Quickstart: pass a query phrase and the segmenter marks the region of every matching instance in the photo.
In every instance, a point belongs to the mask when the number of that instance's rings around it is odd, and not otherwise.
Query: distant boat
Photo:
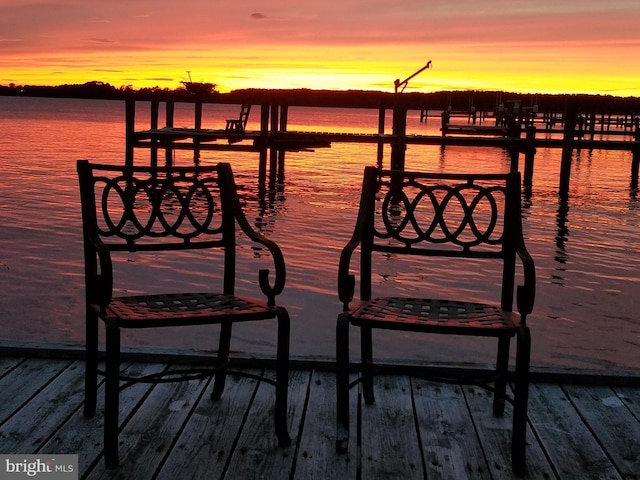
[[[216,88],[216,84],[203,82],[193,82],[191,78],[190,72],[188,70],[189,81],[181,81],[187,91],[191,93],[196,94],[217,93]]]
[[[200,82],[182,81],[181,83],[184,85],[186,90],[191,93],[198,94],[213,93],[217,93],[216,88],[216,84]]]

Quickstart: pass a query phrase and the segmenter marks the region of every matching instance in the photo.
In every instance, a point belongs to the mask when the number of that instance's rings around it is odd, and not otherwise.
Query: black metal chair
[[[252,229],[243,213],[230,166],[224,163],[207,167],[143,167],[100,165],[81,160],[77,162],[82,207],[86,292],[86,336],[85,417],[95,415],[99,356],[98,345],[98,319],[102,319],[106,326],[104,452],[107,469],[118,467],[119,395],[120,381],[160,381],[157,376],[136,379],[124,378],[120,372],[120,329],[217,324],[221,326],[217,358],[211,368],[178,372],[161,381],[185,380],[215,375],[212,400],[219,399],[224,389],[233,323],[277,318],[277,345],[276,380],[262,379],[275,385],[275,429],[280,447],[291,443],[287,428],[287,394],[290,321],[287,310],[274,302],[285,285],[285,262],[278,246]],[[149,294],[119,297],[113,296],[114,275],[112,262],[117,259],[128,260],[120,252],[159,252],[173,256],[177,250],[223,249],[221,292],[195,292],[168,294]],[[272,280],[268,270],[259,270],[257,277],[266,301],[234,295],[236,264],[236,229],[271,254],[275,270]],[[204,252],[202,262],[212,262],[211,256]]]
[[[509,353],[511,337],[517,337],[512,444],[512,468],[519,475],[525,472],[525,444],[529,378],[530,334],[525,318],[532,310],[535,294],[535,273],[533,261],[525,248],[521,220],[520,175],[517,171],[506,174],[437,174],[379,170],[368,166],[365,170],[359,211],[353,235],[341,253],[338,277],[338,292],[344,308],[337,321],[337,452],[347,452],[349,436],[349,388],[361,381],[364,399],[367,404],[374,404],[372,332],[374,328],[442,334],[483,336],[497,339],[497,362],[493,386],[493,415],[503,415],[509,371]],[[442,256],[452,259],[494,259],[501,262],[501,297],[495,305],[472,302],[464,298],[447,299],[433,298],[372,297],[372,263],[379,258],[398,255]],[[360,327],[361,343],[361,377],[349,384],[349,325]],[[352,303],[356,285],[355,276],[350,273],[351,256],[358,247],[361,254],[359,292],[361,301]],[[521,260],[523,285],[517,287],[517,307],[519,314],[512,312],[517,258]],[[415,367],[410,373],[419,374]]]

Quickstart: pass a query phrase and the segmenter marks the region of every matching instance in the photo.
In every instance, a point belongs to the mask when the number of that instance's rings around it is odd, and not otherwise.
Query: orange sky
[[[190,1],[112,0],[101,2],[90,0],[0,0],[0,84],[54,85],[99,80],[115,85],[150,86],[177,88],[190,70],[193,80],[215,83],[222,92],[240,88],[288,88],[393,90],[393,80],[406,78],[431,60],[434,67],[411,80],[406,91],[433,91],[455,89],[477,89],[540,93],[586,93],[640,96],[640,4],[639,0],[458,0],[454,2],[425,0],[327,0],[304,2],[297,0]]]

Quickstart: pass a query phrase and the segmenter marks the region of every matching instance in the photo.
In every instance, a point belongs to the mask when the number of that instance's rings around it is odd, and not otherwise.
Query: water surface
[[[569,201],[563,205],[557,196],[560,150],[537,149],[532,195],[524,199],[525,239],[537,265],[537,300],[530,322],[533,336],[533,365],[605,369],[614,368],[640,369],[640,248],[636,239],[640,229],[640,210],[636,192],[630,189],[631,153],[616,151],[581,151],[574,154]],[[0,97],[0,312],[0,339],[77,344],[83,343],[83,274],[79,203],[75,162],[79,157],[102,163],[124,162],[124,103],[112,101]],[[341,307],[336,295],[336,270],[339,253],[353,230],[363,167],[376,164],[376,145],[335,144],[329,149],[287,154],[283,185],[263,199],[256,191],[258,165],[256,153],[202,152],[202,163],[230,162],[245,198],[245,209],[253,224],[281,245],[287,265],[287,286],[279,301],[290,309],[292,320],[292,356],[310,358],[335,358],[335,319]],[[386,293],[413,294],[423,288],[437,295],[450,289],[478,300],[492,300],[497,288],[493,267],[478,262],[473,268],[424,261],[410,263],[391,257],[381,263],[375,274],[375,285]],[[491,363],[494,349],[472,338],[419,337],[404,333],[376,332],[376,355],[389,359]],[[183,253],[170,262],[155,258],[132,258],[117,273],[123,291],[139,291],[152,279],[162,288],[204,288],[220,279],[219,272]],[[501,149],[410,145],[407,151],[407,169],[438,171],[503,172],[509,168],[509,157]],[[377,111],[361,110],[290,108],[289,130],[376,133],[378,126]],[[209,351],[217,348],[215,327],[126,333],[122,344]],[[239,326],[231,347],[244,353],[271,354],[275,340],[273,324]],[[256,294],[255,262],[265,263],[249,245],[242,245],[239,269],[241,293]],[[225,118],[237,118],[238,106],[206,105],[203,124],[204,128],[224,128]],[[439,120],[430,118],[426,125],[419,122],[419,112],[409,112],[408,133],[438,134]],[[178,105],[176,126],[193,126],[191,105]],[[176,153],[176,164],[187,164],[192,161],[189,151]],[[139,128],[146,128],[147,107],[138,109]],[[258,129],[258,111],[251,113],[247,129]],[[146,162],[149,151],[137,150],[135,162]]]

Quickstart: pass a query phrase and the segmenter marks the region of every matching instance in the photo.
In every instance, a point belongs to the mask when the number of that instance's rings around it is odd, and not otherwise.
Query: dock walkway
[[[332,371],[296,368],[291,372],[289,386],[289,426],[293,444],[286,449],[278,449],[272,422],[273,387],[252,379],[230,376],[223,398],[214,404],[209,397],[211,386],[209,380],[132,386],[121,393],[120,469],[112,471],[105,470],[102,455],[102,395],[99,391],[98,412],[93,420],[83,418],[83,360],[73,359],[0,357],[0,452],[7,454],[79,454],[80,479],[244,479],[354,479],[401,478],[512,479],[509,459],[511,410],[508,405],[504,418],[492,417],[490,395],[479,387],[434,383],[399,375],[378,377],[375,406],[356,405],[357,389],[352,389],[352,433],[349,454],[335,454],[335,379]],[[640,479],[640,389],[627,386],[533,383],[530,390],[527,478],[534,479]],[[149,373],[177,367],[175,363],[132,363],[125,364],[130,373]]]

